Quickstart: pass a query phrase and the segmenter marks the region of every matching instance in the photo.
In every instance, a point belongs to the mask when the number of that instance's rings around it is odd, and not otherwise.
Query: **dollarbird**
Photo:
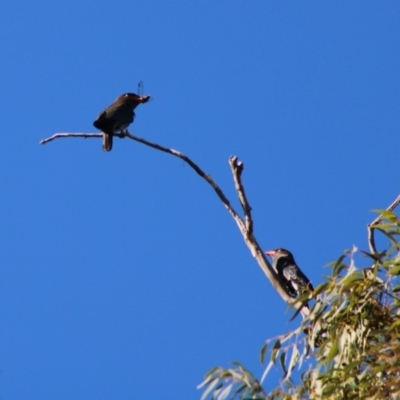
[[[141,96],[134,93],[126,93],[121,95],[110,105],[102,111],[100,113],[93,124],[95,127],[103,132],[103,141],[102,145],[104,151],[111,151],[113,142],[113,135],[116,133],[125,133],[128,126],[133,122],[135,115],[134,110],[139,104],[146,103],[151,97],[147,95]]]
[[[277,249],[264,252],[271,257],[273,261],[273,267],[284,284],[289,295],[293,297],[296,297],[302,294],[305,289],[313,291],[314,289],[310,281],[297,265],[291,252],[282,248]]]

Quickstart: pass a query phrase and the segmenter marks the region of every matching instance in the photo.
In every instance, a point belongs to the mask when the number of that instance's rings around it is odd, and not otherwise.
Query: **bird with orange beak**
[[[116,133],[125,133],[128,126],[134,121],[135,115],[134,110],[139,104],[146,103],[151,97],[147,95],[141,96],[134,93],[126,93],[121,95],[110,105],[101,112],[93,124],[95,127],[103,132],[103,151],[111,151],[113,143],[113,135]]]

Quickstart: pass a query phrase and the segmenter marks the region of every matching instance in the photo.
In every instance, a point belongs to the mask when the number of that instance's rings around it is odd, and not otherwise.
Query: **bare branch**
[[[163,152],[170,154],[183,160],[200,176],[212,187],[219,198],[236,223],[248,248],[271,283],[285,302],[294,306],[299,309],[303,317],[309,314],[309,309],[307,305],[303,306],[287,293],[285,285],[280,280],[276,272],[265,256],[256,239],[253,234],[253,223],[251,213],[251,208],[247,199],[244,188],[242,184],[241,177],[244,165],[240,162],[236,156],[230,157],[229,161],[233,174],[236,190],[245,215],[245,223],[232,206],[223,192],[213,179],[188,157],[182,153],[174,149],[165,147],[134,135],[127,131],[123,133],[113,135],[122,138],[126,137]],[[41,139],[40,144],[45,144],[58,138],[74,137],[91,138],[102,138],[102,133],[57,133],[50,137],[42,140]]]
[[[182,153],[176,150],[162,146],[139,137],[130,133],[127,133],[127,137],[153,148],[168,153],[177,157],[185,161],[195,172],[209,183],[216,193],[228,211],[234,219],[240,230],[243,226],[243,221],[234,209],[227,198],[223,192],[213,179],[207,174],[195,163],[188,157]]]
[[[185,161],[199,175],[209,183],[212,187],[228,211],[234,219],[240,230],[244,225],[243,221],[231,205],[229,201],[220,188],[211,177],[204,172],[201,168],[188,157],[176,150],[172,149],[156,144],[127,132],[125,133],[114,133],[114,136],[121,138],[127,137],[131,139],[156,149],[173,155]],[[45,144],[53,140],[60,138],[74,137],[89,138],[102,138],[102,133],[56,133],[50,137],[41,140],[40,144]]]
[[[239,161],[237,156],[232,156],[229,160],[229,164],[230,164],[233,175],[235,186],[245,217],[245,224],[249,235],[252,235],[253,231],[253,223],[251,213],[252,209],[248,201],[242,184],[241,177],[242,171],[243,173],[244,166],[243,162]]]
[[[374,234],[376,226],[383,218],[383,214],[380,214],[376,219],[369,224],[367,225],[368,235],[368,240],[370,251],[373,255],[378,253],[377,248],[376,250],[375,239]],[[400,203],[400,195],[387,207],[386,211],[393,211]]]
[[[239,161],[236,156],[230,157],[229,162],[231,166],[238,195],[245,213],[246,221],[246,225],[238,215],[222,191],[209,175],[205,174],[189,157],[173,149],[167,148],[138,137],[129,133],[127,136],[132,139],[161,151],[166,152],[182,159],[187,163],[203,178],[212,186],[223,203],[237,224],[239,229],[248,248],[271,283],[286,303],[293,304],[298,308],[302,306],[287,293],[285,286],[280,280],[276,272],[265,256],[257,242],[253,234],[253,223],[251,215],[251,208],[248,202],[241,180],[241,174],[243,170],[243,163]],[[303,306],[301,310],[303,317],[309,314],[309,310],[307,306]]]
[[[253,234],[253,222],[251,212],[251,207],[248,201],[242,181],[241,177],[244,167],[243,162],[239,161],[238,156],[231,156],[229,159],[229,163],[231,167],[237,194],[245,215],[245,225],[239,228],[246,244],[254,258],[256,259],[260,267],[285,302],[294,305],[302,315],[304,317],[309,314],[309,310],[308,305],[302,305],[296,302],[296,300],[288,294],[285,284],[280,279],[276,272],[265,256],[264,252],[260,247],[256,239]]]
[[[38,143],[42,145],[43,145],[54,140],[58,138],[76,137],[89,138],[102,138],[102,133],[56,133],[50,137],[43,139]]]

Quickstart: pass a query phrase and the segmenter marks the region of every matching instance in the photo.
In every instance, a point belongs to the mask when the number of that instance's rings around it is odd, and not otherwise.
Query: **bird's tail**
[[[113,136],[112,134],[104,133],[103,131],[103,150],[109,152],[107,151],[111,151],[113,142]]]

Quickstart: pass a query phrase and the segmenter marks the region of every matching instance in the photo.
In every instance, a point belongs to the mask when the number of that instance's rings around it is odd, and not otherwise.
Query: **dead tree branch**
[[[72,137],[77,138],[75,137],[90,138],[102,138],[102,134],[100,133],[56,133],[50,137],[43,139],[38,143],[42,145],[43,145],[54,140],[58,138],[65,138]]]
[[[367,226],[368,234],[368,238],[369,248],[372,255],[374,255],[378,253],[375,242],[375,236],[374,234],[378,224],[384,217],[381,213],[376,219],[369,224]],[[393,211],[400,203],[400,195],[387,207],[386,211]]]
[[[280,280],[276,272],[271,265],[259,245],[253,233],[253,223],[250,204],[247,199],[241,177],[243,171],[244,165],[236,156],[229,157],[229,162],[232,172],[236,191],[241,205],[243,209],[245,221],[241,218],[233,207],[228,199],[220,188],[210,175],[206,174],[200,167],[187,156],[176,150],[162,146],[127,132],[126,134],[115,134],[113,135],[122,138],[126,137],[158,150],[172,155],[181,159],[185,162],[201,177],[211,186],[225,207],[236,223],[242,235],[244,240],[252,255],[257,261],[260,267],[276,290],[285,302],[295,306],[301,313],[303,317],[309,314],[309,309],[307,305],[302,305],[287,293],[285,286]],[[56,133],[50,137],[41,140],[40,144],[45,144],[59,138],[75,137],[90,138],[102,138],[102,133]]]
[[[242,184],[241,177],[244,168],[244,164],[237,160],[239,159],[236,156],[230,157],[229,161],[234,179],[235,187],[240,202],[245,216],[245,221],[246,229],[251,236],[253,232],[253,222],[251,213],[252,209],[248,201]]]

